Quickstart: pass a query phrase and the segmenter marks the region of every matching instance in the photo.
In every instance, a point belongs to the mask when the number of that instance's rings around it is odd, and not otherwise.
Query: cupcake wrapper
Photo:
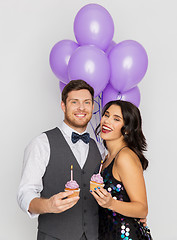
[[[94,188],[100,187],[104,187],[104,184],[96,183],[90,181],[90,190],[94,191],[96,189]]]
[[[74,197],[79,196],[80,190],[81,189],[75,190],[71,190],[73,189],[69,190],[65,189],[65,192],[70,191],[71,191],[75,192],[67,197],[70,198]]]

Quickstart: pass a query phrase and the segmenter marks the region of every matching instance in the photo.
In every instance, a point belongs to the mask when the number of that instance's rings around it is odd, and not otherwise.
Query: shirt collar
[[[69,126],[63,121],[60,128],[61,128],[62,131],[69,137],[71,137],[72,133],[73,132],[77,132],[75,133],[82,134],[80,133],[78,132]],[[87,132],[86,129],[84,132],[81,133],[83,134]]]

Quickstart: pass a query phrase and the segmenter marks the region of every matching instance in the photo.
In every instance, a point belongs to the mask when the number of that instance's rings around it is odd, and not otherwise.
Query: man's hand
[[[60,213],[65,211],[73,207],[78,201],[80,197],[66,198],[73,193],[72,191],[68,191],[66,192],[61,192],[57,194],[52,196],[49,200],[48,202],[49,212],[52,213]]]
[[[60,213],[65,211],[71,208],[77,203],[80,198],[81,197],[76,197],[66,198],[73,193],[72,191],[69,191],[65,192],[61,192],[55,195],[54,195],[48,199],[40,198],[34,198],[30,203],[28,212],[35,214],[54,213]]]
[[[140,222],[144,224],[143,225],[145,228],[147,225],[147,218],[140,219]]]

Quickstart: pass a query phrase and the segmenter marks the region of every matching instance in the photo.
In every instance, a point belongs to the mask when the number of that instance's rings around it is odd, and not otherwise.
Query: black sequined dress
[[[121,215],[118,213],[108,209],[100,207],[99,210],[99,240],[150,240],[151,238],[150,234],[150,230],[144,227],[143,226],[139,221],[139,219],[132,218]],[[102,177],[103,177],[105,186],[104,187],[107,191],[111,193],[113,198],[121,201],[130,202],[130,200],[126,191],[122,183],[114,178],[112,174],[112,169],[114,161],[114,159],[109,166],[103,170]]]

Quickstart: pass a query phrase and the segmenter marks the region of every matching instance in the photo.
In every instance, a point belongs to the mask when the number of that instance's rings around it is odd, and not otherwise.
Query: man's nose
[[[79,109],[82,110],[86,109],[85,108],[85,107],[84,103],[80,103],[79,105]]]

